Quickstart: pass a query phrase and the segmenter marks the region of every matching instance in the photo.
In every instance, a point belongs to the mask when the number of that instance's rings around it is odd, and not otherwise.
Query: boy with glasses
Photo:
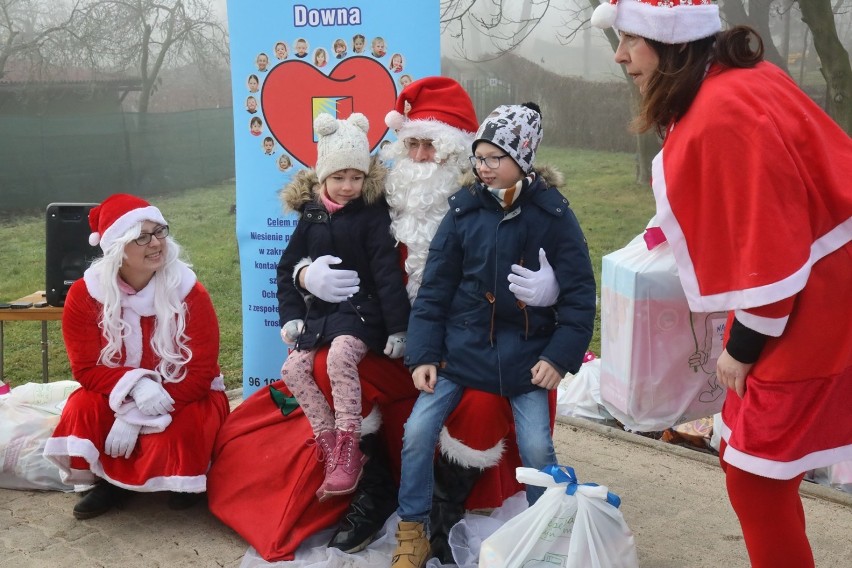
[[[591,338],[595,314],[595,283],[587,246],[575,216],[554,184],[561,184],[561,175],[551,170],[533,170],[535,153],[542,137],[540,109],[534,104],[499,106],[481,125],[473,142],[471,159],[477,181],[449,197],[450,208],[433,238],[419,291],[412,306],[405,359],[420,395],[405,426],[398,513],[397,546],[393,559],[393,568],[422,568],[431,555],[428,535],[433,486],[432,461],[445,418],[456,407],[465,389],[473,388],[509,398],[523,465],[537,469],[557,463],[551,435],[548,391],[555,389],[566,372],[577,372]],[[518,266],[539,268],[551,258],[559,290],[554,306],[531,307],[513,295],[508,278]],[[544,489],[527,487],[527,501],[533,505]]]

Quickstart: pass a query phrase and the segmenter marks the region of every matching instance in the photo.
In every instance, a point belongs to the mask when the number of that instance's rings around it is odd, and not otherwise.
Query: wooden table
[[[10,308],[0,309],[0,380],[4,379],[4,349],[3,326],[5,321],[41,321],[42,372],[43,382],[49,382],[48,371],[48,349],[49,343],[48,339],[47,326],[47,321],[58,321],[62,319],[63,307],[48,306],[46,307],[32,307],[21,309],[14,309]],[[9,303],[21,302],[34,304],[45,300],[45,291],[38,291]]]

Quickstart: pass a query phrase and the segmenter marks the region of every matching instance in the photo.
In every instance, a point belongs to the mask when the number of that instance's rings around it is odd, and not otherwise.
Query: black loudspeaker
[[[46,208],[46,300],[49,305],[58,307],[63,306],[68,291],[72,283],[80,278],[93,259],[101,255],[101,248],[89,246],[88,237],[91,232],[88,220],[89,211],[98,204],[95,203],[51,203]]]

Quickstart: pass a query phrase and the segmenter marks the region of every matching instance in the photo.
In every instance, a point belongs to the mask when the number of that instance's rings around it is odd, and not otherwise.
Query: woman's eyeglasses
[[[469,156],[469,160],[471,164],[474,169],[478,168],[482,163],[490,169],[495,169],[499,168],[501,159],[508,157],[508,155],[502,155],[500,156],[489,156],[485,157],[473,156]]]
[[[160,242],[169,235],[169,229],[168,225],[161,225],[152,232],[143,232],[133,241],[140,246],[146,246],[152,241],[152,237],[156,237]]]

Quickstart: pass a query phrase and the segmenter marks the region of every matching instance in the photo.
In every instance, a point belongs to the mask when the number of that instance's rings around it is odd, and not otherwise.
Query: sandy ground
[[[733,568],[749,566],[738,523],[726,498],[723,475],[714,457],[577,419],[560,418],[554,438],[561,463],[574,466],[580,482],[598,482],[621,496],[623,513],[636,538],[642,568]],[[0,490],[0,567],[16,568],[95,567],[149,568],[212,567],[239,567],[248,546],[238,535],[222,524],[201,505],[187,511],[169,511],[164,494],[136,495],[124,508],[87,521],[75,521],[70,512],[78,497],[71,493]],[[852,567],[852,495],[806,483],[802,489],[810,539],[814,549],[817,566],[827,568]]]

